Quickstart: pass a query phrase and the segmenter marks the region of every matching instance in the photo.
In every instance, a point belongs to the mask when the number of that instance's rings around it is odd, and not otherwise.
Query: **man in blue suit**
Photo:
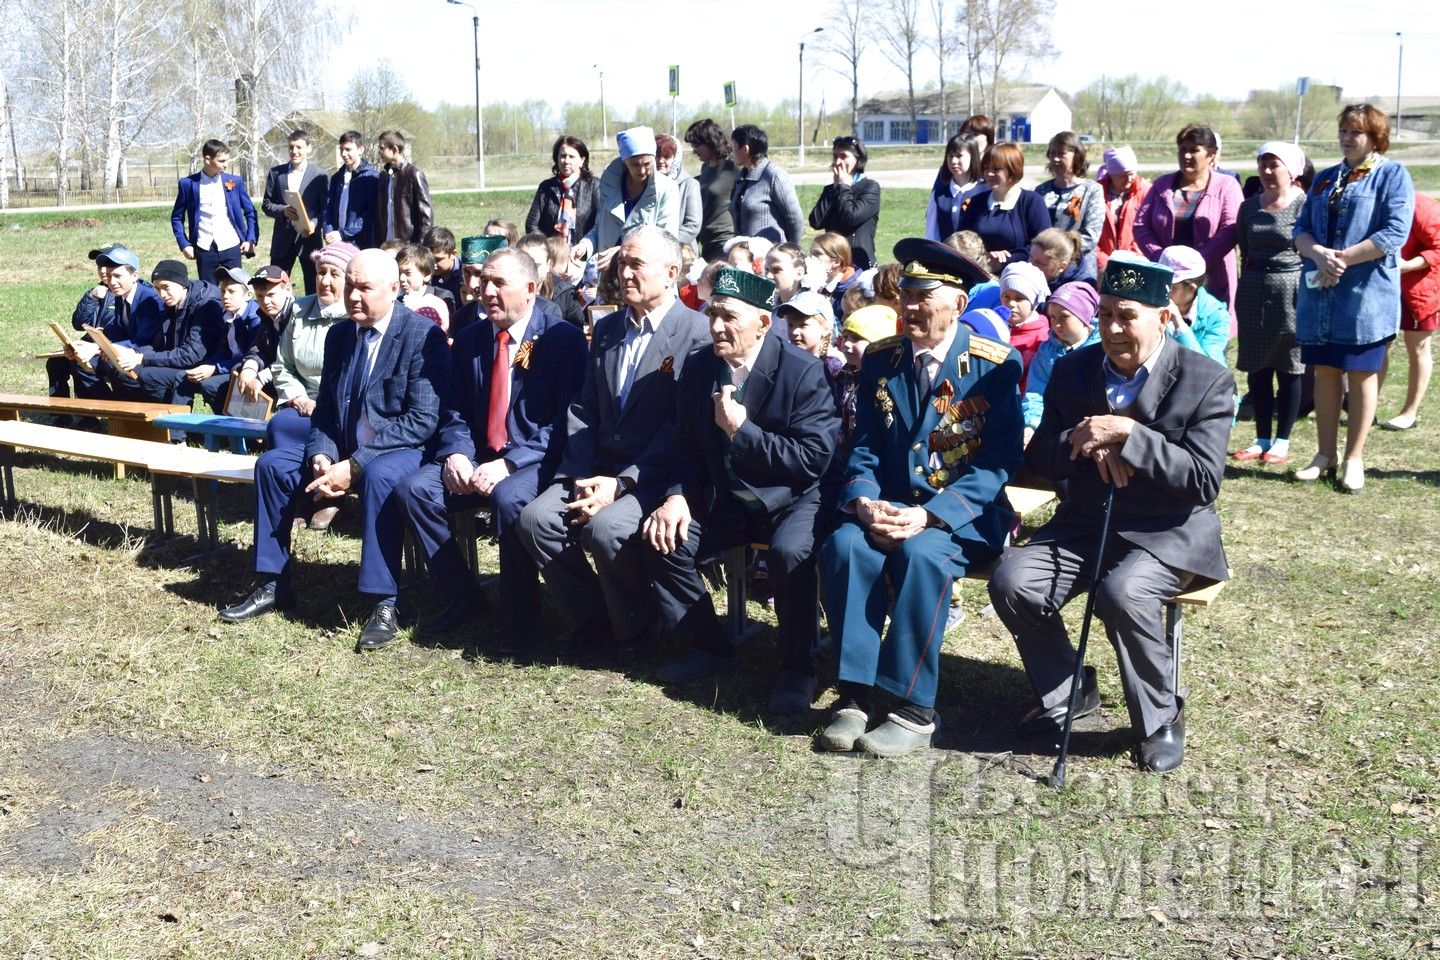
[[[328,175],[310,162],[311,146],[308,132],[298,128],[290,134],[288,141],[288,162],[272,167],[268,172],[262,202],[263,213],[275,220],[270,246],[270,264],[277,266],[292,275],[295,261],[299,257],[306,295],[313,295],[315,291],[315,265],[311,255],[320,249],[322,234],[321,222],[327,197]],[[311,232],[301,236],[296,220],[297,212],[290,206],[286,195],[287,191],[299,194],[310,222]]]
[[[812,658],[818,632],[815,532],[820,480],[830,461],[839,427],[838,411],[821,362],[769,333],[776,285],[769,279],[726,267],[714,279],[714,294],[707,305],[713,348],[703,348],[687,361],[678,390],[675,473],[663,504],[648,517],[644,528],[663,629],[693,636],[697,644],[658,672],[662,682],[697,682],[732,663],[733,641],[716,615],[709,591],[696,568],[699,560],[724,549],[758,540],[770,543],[768,569],[779,627],[782,668],[770,700],[772,710],[795,713],[809,708],[817,686]]]
[[[241,256],[252,257],[258,238],[257,214],[242,178],[226,173],[230,157],[229,147],[221,140],[211,139],[202,145],[203,170],[180,179],[171,218],[173,235],[185,258],[197,261],[197,274],[201,279],[211,278],[219,266],[241,267]]]
[[[394,489],[421,466],[423,449],[437,431],[441,400],[448,388],[450,358],[445,336],[437,325],[396,302],[399,292],[398,267],[394,258],[380,250],[366,250],[352,258],[346,272],[346,301],[351,319],[334,322],[326,336],[320,388],[306,446],[283,446],[266,452],[256,465],[255,569],[262,583],[244,602],[219,612],[222,621],[240,622],[294,604],[295,595],[290,576],[290,534],[302,497],[311,496],[324,503],[354,490],[360,502],[363,526],[358,590],[374,603],[357,645],[359,651],[385,647],[399,636],[395,607],[405,521]]]
[[[364,137],[357,131],[351,130],[342,134],[338,145],[342,166],[329,180],[322,224],[324,244],[346,241],[362,249],[376,245],[374,217],[378,193],[379,177],[375,168],[363,159]]]
[[[855,428],[845,482],[838,499],[845,519],[821,550],[821,570],[830,621],[839,651],[839,704],[819,744],[832,752],[859,749],[879,757],[901,756],[928,745],[934,732],[939,659],[953,581],[973,567],[987,565],[998,555],[1015,518],[1003,488],[1022,460],[1022,422],[1018,390],[1022,362],[1010,346],[977,335],[956,321],[967,305],[966,289],[987,276],[971,259],[931,240],[907,239],[894,246],[895,258],[905,265],[899,282],[903,335],[870,344],[859,373]],[[881,693],[894,701],[884,722],[866,732]],[[893,587],[889,632],[880,642]]]
[[[500,651],[515,652],[523,635],[530,633],[539,613],[539,568],[520,543],[515,528],[521,510],[551,481],[564,431],[556,430],[583,378],[587,347],[583,334],[556,314],[544,312],[535,305],[539,278],[535,262],[520,250],[504,249],[489,257],[483,267],[479,302],[487,320],[471,325],[454,339],[449,391],[434,456],[399,488],[404,512],[427,560],[435,589],[449,603],[441,614],[421,627],[421,634],[433,637],[459,628],[484,606],[447,521],[448,512],[489,503],[494,515],[500,555],[500,591],[504,610]]]

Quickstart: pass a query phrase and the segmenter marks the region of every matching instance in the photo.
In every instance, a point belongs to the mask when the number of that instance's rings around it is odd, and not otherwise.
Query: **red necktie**
[[[507,330],[499,330],[496,336],[496,349],[490,372],[489,391],[489,403],[487,417],[487,443],[491,450],[498,453],[504,449],[509,439],[506,425],[510,393],[509,370],[511,361],[509,348],[511,340]]]

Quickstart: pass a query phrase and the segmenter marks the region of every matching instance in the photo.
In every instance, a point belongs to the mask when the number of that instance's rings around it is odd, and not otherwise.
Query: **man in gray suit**
[[[1059,611],[1072,596],[1088,588],[1095,590],[1095,611],[1114,645],[1141,766],[1156,773],[1174,770],[1183,760],[1185,723],[1183,699],[1178,696],[1163,621],[1163,604],[1198,579],[1215,582],[1229,577],[1215,505],[1223,473],[1233,410],[1234,382],[1229,370],[1164,335],[1172,314],[1169,293],[1173,272],[1159,264],[1112,259],[1101,280],[1099,341],[1057,362],[1046,392],[1044,416],[1025,453],[1028,468],[1057,483],[1062,502],[1054,517],[1022,547],[1006,550],[988,586],[997,613],[1014,637],[1039,704],[1021,721],[1021,735],[1046,736],[1064,726],[1076,658]],[[1090,585],[1107,488],[1113,483],[1115,499],[1099,584]],[[1092,671],[1087,669],[1075,717],[1095,712],[1101,706]]]
[[[288,162],[272,167],[268,172],[262,200],[262,212],[275,220],[270,245],[270,263],[293,275],[295,259],[299,257],[306,295],[315,294],[315,266],[311,255],[321,247],[321,223],[328,186],[328,175],[309,161],[312,148],[308,132],[297,128],[288,137]],[[310,233],[299,233],[298,213],[290,206],[286,196],[287,191],[299,194],[310,222]]]
[[[681,248],[674,235],[648,224],[632,231],[621,243],[618,257],[623,309],[600,319],[595,325],[590,356],[579,395],[569,409],[564,452],[553,483],[525,508],[519,519],[519,537],[538,564],[549,586],[576,626],[561,642],[573,648],[617,646],[623,650],[649,645],[654,632],[656,602],[640,531],[642,521],[662,500],[673,469],[676,388],[686,357],[710,339],[707,318],[679,303],[674,284],[681,268]],[[591,551],[599,577],[587,562],[583,551]]]

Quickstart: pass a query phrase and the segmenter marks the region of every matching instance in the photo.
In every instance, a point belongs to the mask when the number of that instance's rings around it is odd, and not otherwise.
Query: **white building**
[[[916,93],[916,124],[912,129],[906,94],[885,94],[862,103],[859,109],[860,125],[859,136],[866,144],[943,143],[957,131],[966,118],[966,100],[962,90],[952,89],[947,92],[945,131],[941,133],[939,93],[935,92]],[[1071,107],[1054,87],[1041,85],[1013,86],[1004,90],[998,115],[990,118],[995,126],[997,139],[1025,142],[1046,142],[1055,134],[1073,128]]]

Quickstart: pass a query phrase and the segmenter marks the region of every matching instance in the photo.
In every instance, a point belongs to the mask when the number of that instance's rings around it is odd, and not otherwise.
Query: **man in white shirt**
[[[253,256],[258,238],[257,214],[242,178],[226,172],[230,158],[229,147],[221,140],[211,139],[202,145],[203,170],[180,179],[171,218],[172,229],[177,245],[185,258],[197,261],[198,276],[209,279],[219,267],[241,268],[241,256]]]
[[[680,244],[674,236],[650,224],[628,233],[618,249],[621,298],[626,308],[601,318],[595,325],[591,353],[579,394],[569,408],[564,450],[554,480],[521,514],[519,537],[539,566],[557,601],[566,609],[576,626],[561,643],[581,651],[612,646],[633,653],[652,643],[657,610],[640,534],[641,520],[660,503],[673,470],[676,386],[687,357],[710,340],[706,318],[678,301],[674,284],[680,270]],[[585,559],[586,550],[593,554],[596,570]]]
[[[311,255],[321,247],[322,232],[320,220],[323,214],[329,178],[327,174],[310,162],[311,144],[308,132],[299,128],[290,134],[287,149],[289,161],[270,168],[262,200],[262,211],[274,220],[270,250],[270,263],[291,274],[298,256],[306,295],[315,293],[315,266]],[[291,193],[299,195],[308,222],[301,225],[299,212],[291,205],[288,197]],[[302,226],[308,228],[308,232],[301,233]]]

